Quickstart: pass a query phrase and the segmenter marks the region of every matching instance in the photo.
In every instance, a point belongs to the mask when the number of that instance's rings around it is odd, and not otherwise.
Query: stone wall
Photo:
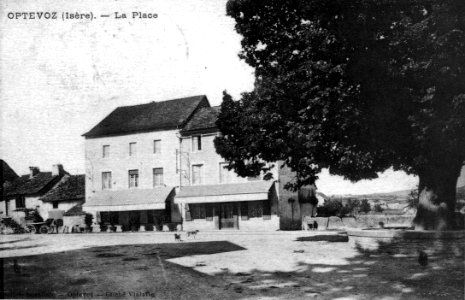
[[[318,224],[318,230],[334,230],[352,228],[373,228],[390,227],[405,226],[407,227],[412,226],[414,215],[360,215],[356,217],[345,217],[341,218],[337,217],[315,217],[317,218],[303,217],[302,229],[306,230],[310,229],[308,225],[316,221]]]
[[[279,229],[279,217],[276,215],[272,215],[271,219],[267,220],[262,218],[250,218],[247,220],[242,220],[239,216],[238,222],[238,226],[240,231],[275,231]],[[210,231],[217,230],[215,226],[215,220],[209,221],[196,219],[191,221],[185,221],[183,224],[183,231],[191,231],[195,230],[204,231]],[[228,229],[231,230],[236,230],[234,229]]]
[[[75,226],[77,225],[84,228],[86,227],[85,222],[85,216],[83,215],[79,215],[81,216],[64,216],[63,219],[63,226],[67,226],[69,228],[69,232],[71,232],[71,229]]]

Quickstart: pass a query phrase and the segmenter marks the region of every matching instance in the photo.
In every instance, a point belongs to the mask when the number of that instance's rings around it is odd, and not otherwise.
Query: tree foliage
[[[232,166],[241,174],[255,174],[265,166],[264,161],[282,160],[298,173],[300,181],[313,182],[321,168],[328,166],[332,174],[342,175],[351,180],[376,177],[376,173],[391,166],[417,175],[430,162],[440,157],[462,163],[464,155],[465,117],[464,68],[465,64],[464,5],[461,1],[450,1],[445,4],[421,4],[425,1],[415,1],[402,5],[403,1],[351,1],[350,5],[345,1],[229,1],[227,13],[237,21],[236,30],[243,36],[241,57],[256,69],[256,86],[253,92],[244,94],[240,102],[233,102],[229,96],[225,96],[218,124],[224,135],[216,143],[218,152],[232,161]]]
[[[465,0],[432,1],[406,0],[283,0],[230,0],[227,5],[227,14],[236,20],[236,32],[243,36],[241,57],[255,69],[256,82],[253,92],[244,93],[239,101],[234,101],[226,92],[217,124],[223,135],[215,140],[217,152],[230,162],[229,167],[242,176],[256,175],[261,171],[269,171],[269,162],[282,161],[296,173],[296,180],[287,187],[295,189],[306,184],[313,184],[322,168],[328,168],[331,174],[340,175],[353,181],[374,178],[389,167],[420,176],[420,188],[437,190],[457,179],[465,157]],[[437,176],[444,178],[442,183],[437,181]]]

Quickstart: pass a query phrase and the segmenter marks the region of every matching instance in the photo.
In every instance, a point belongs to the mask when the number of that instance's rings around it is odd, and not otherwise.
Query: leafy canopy
[[[465,150],[465,1],[345,0],[286,0],[282,1],[250,0],[230,0],[227,5],[227,14],[236,20],[236,32],[243,36],[241,57],[255,69],[256,80],[253,92],[244,93],[238,102],[225,93],[217,124],[223,135],[215,140],[217,152],[230,162],[229,167],[243,176],[257,175],[261,171],[270,171],[267,162],[281,160],[297,173],[297,180],[287,186],[293,188],[314,182],[322,168],[328,168],[331,174],[341,175],[353,181],[378,177],[377,173],[391,167],[415,174],[429,171],[433,168],[464,164]]]

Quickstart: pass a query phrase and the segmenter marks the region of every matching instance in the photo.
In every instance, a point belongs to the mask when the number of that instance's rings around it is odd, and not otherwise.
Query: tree
[[[371,206],[367,199],[363,199],[365,200],[362,200],[360,207],[360,211],[366,213],[370,212],[371,210]]]
[[[255,87],[252,92],[244,93],[239,101],[235,101],[225,92],[217,124],[223,135],[215,140],[216,151],[230,162],[228,167],[242,176],[253,176],[264,170],[269,177],[270,162],[281,161],[296,173],[296,180],[286,186],[291,189],[316,182],[318,172],[327,167],[331,174],[340,175],[353,181],[376,178],[378,173],[390,167],[419,176],[420,198],[415,220],[416,228],[445,229],[453,227],[456,182],[465,159],[465,21],[465,2],[461,0],[435,1],[405,0],[287,0],[283,1],[249,0],[230,0],[227,5],[227,14],[235,19],[237,32],[243,36],[241,57],[255,69]]]

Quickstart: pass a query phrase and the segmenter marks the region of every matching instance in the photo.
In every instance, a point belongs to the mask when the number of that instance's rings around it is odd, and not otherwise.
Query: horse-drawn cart
[[[36,233],[38,232],[42,234],[52,233],[57,232],[57,228],[61,226],[63,226],[63,220],[61,219],[47,219],[46,221],[42,222],[27,222],[26,225],[26,231],[29,233]]]

